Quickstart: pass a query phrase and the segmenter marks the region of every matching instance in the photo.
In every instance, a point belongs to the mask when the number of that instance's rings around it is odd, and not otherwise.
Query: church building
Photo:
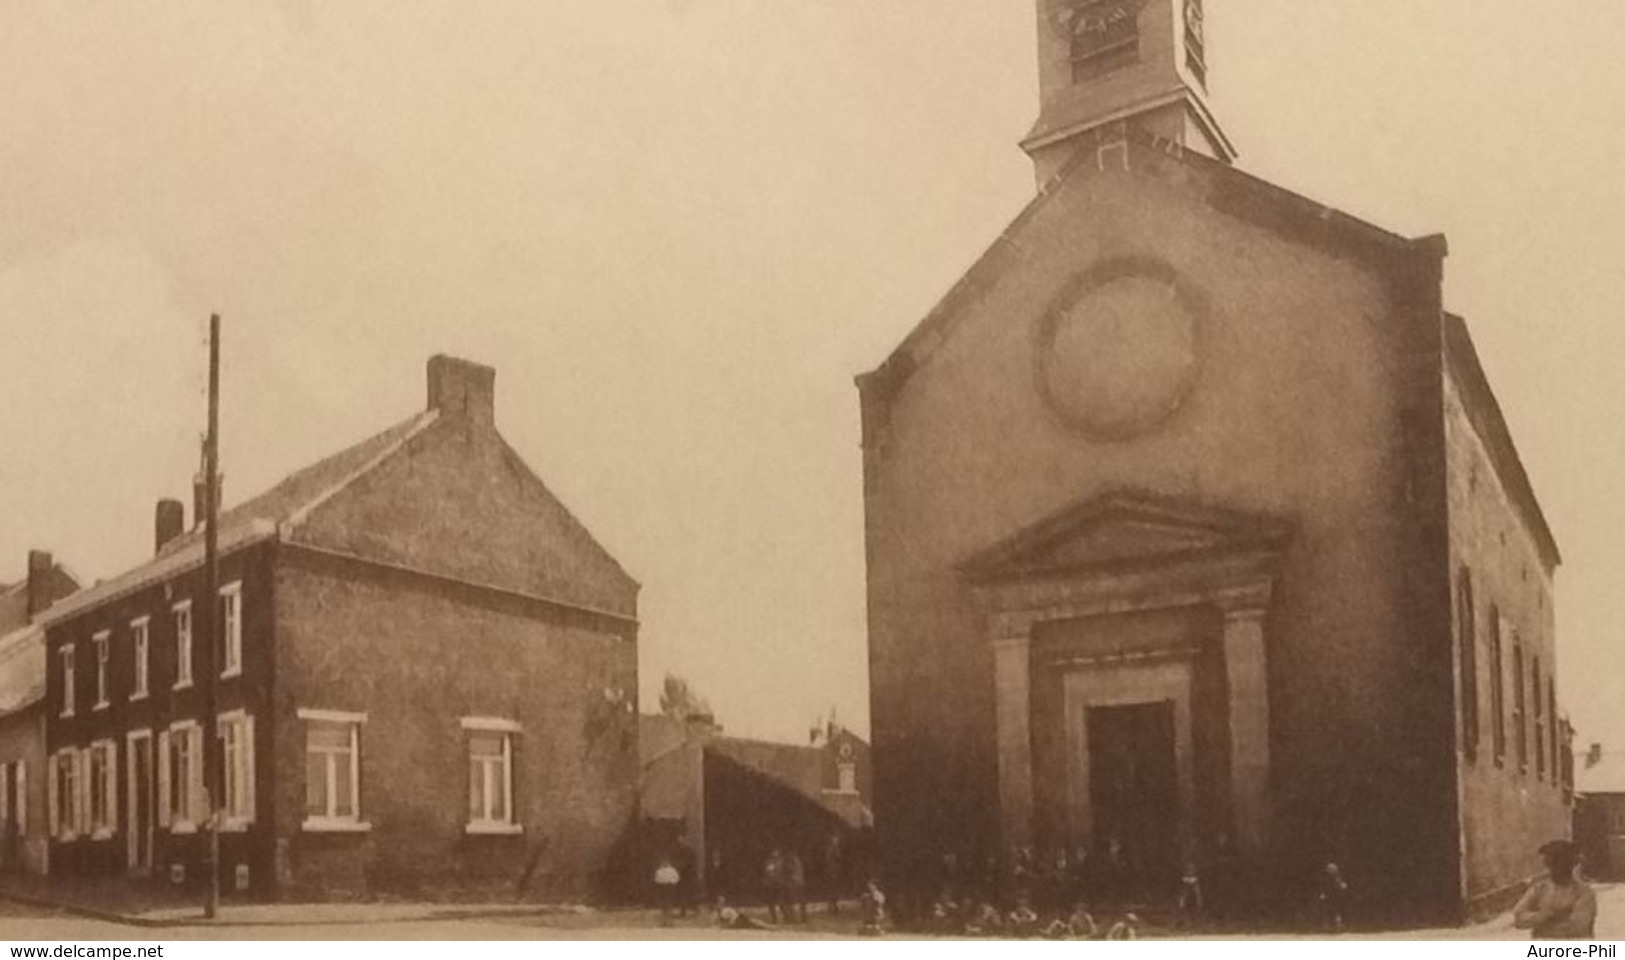
[[[1244,173],[1206,98],[1210,62],[1200,0],[1037,0],[1041,101],[1038,123],[1022,145],[1037,167],[1038,195],[880,367],[861,376],[876,832],[893,867],[1082,852],[1119,861],[1140,890],[1173,892],[1186,865],[1224,870],[1255,902],[1295,909],[1330,862],[1350,886],[1351,909],[1371,919],[1454,921],[1502,904],[1535,869],[1539,843],[1568,834],[1569,801],[1559,760],[1569,748],[1557,698],[1553,578],[1560,556],[1463,321],[1441,302],[1446,240],[1398,235]]]

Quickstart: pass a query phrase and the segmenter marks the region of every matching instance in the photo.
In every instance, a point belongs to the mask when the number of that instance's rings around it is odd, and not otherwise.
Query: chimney
[[[207,518],[207,504],[205,500],[205,482],[201,472],[193,476],[193,525],[194,529],[201,527]],[[223,509],[223,473],[216,476],[215,492],[217,509]],[[162,511],[162,502],[158,507]]]
[[[53,584],[55,569],[54,559],[50,551],[30,550],[28,554],[26,590],[26,614],[30,620],[46,610],[54,600]]]
[[[436,355],[429,360],[427,366],[428,408],[447,416],[462,416],[479,423],[488,424],[494,422],[494,384],[495,370],[491,367],[444,355]]]
[[[1590,769],[1600,763],[1602,759],[1603,749],[1601,743],[1593,742],[1588,749],[1585,758],[1585,769]]]
[[[155,552],[161,552],[165,546],[185,532],[184,506],[180,501],[172,499],[162,499],[157,502],[155,512]]]

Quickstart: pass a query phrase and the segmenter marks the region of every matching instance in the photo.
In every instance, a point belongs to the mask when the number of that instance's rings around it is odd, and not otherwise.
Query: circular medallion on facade
[[[1036,340],[1036,380],[1047,404],[1068,426],[1098,440],[1120,440],[1139,436],[1163,423],[1180,407],[1194,384],[1199,367],[1201,326],[1206,310],[1202,298],[1178,277],[1170,264],[1147,258],[1116,258],[1093,267],[1069,285],[1040,320]]]

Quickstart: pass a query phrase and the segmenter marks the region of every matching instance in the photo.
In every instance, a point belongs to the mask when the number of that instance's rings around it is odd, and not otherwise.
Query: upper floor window
[[[339,830],[364,830],[370,828],[361,818],[359,805],[360,747],[360,728],[367,718],[365,714],[323,710],[299,709],[298,716],[305,724],[306,741],[305,786],[306,798],[303,828],[308,831]]]
[[[93,710],[101,710],[109,706],[109,682],[110,634],[107,630],[93,635],[93,644],[96,661],[96,700],[93,706]]]
[[[131,622],[133,667],[133,684],[130,699],[137,700],[145,697],[149,694],[150,657],[149,619],[144,616]]]
[[[192,606],[190,601],[183,601],[173,608],[175,635],[176,678],[174,684],[175,690],[192,686]]]
[[[75,644],[67,643],[60,648],[59,653],[61,664],[62,694],[61,717],[66,718],[74,716],[75,712],[76,673],[75,664]]]
[[[242,668],[242,623],[241,582],[235,582],[222,588],[220,592],[222,611],[222,640],[220,647],[221,677],[230,677],[240,675]]]
[[[469,812],[466,830],[471,833],[516,833],[522,830],[516,819],[513,806],[513,738],[520,728],[516,722],[495,718],[464,718],[460,724],[466,732],[469,757]]]

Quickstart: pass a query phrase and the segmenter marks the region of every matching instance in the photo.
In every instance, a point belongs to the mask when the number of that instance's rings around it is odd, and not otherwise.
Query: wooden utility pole
[[[222,610],[219,593],[218,532],[219,506],[219,415],[220,317],[211,314],[209,333],[208,421],[203,453],[205,536],[204,631],[202,665],[203,723],[204,744],[202,752],[206,833],[206,890],[204,916],[211,919],[217,916],[220,896],[220,810],[223,757],[217,729],[217,689],[219,682],[218,656],[223,635]]]

